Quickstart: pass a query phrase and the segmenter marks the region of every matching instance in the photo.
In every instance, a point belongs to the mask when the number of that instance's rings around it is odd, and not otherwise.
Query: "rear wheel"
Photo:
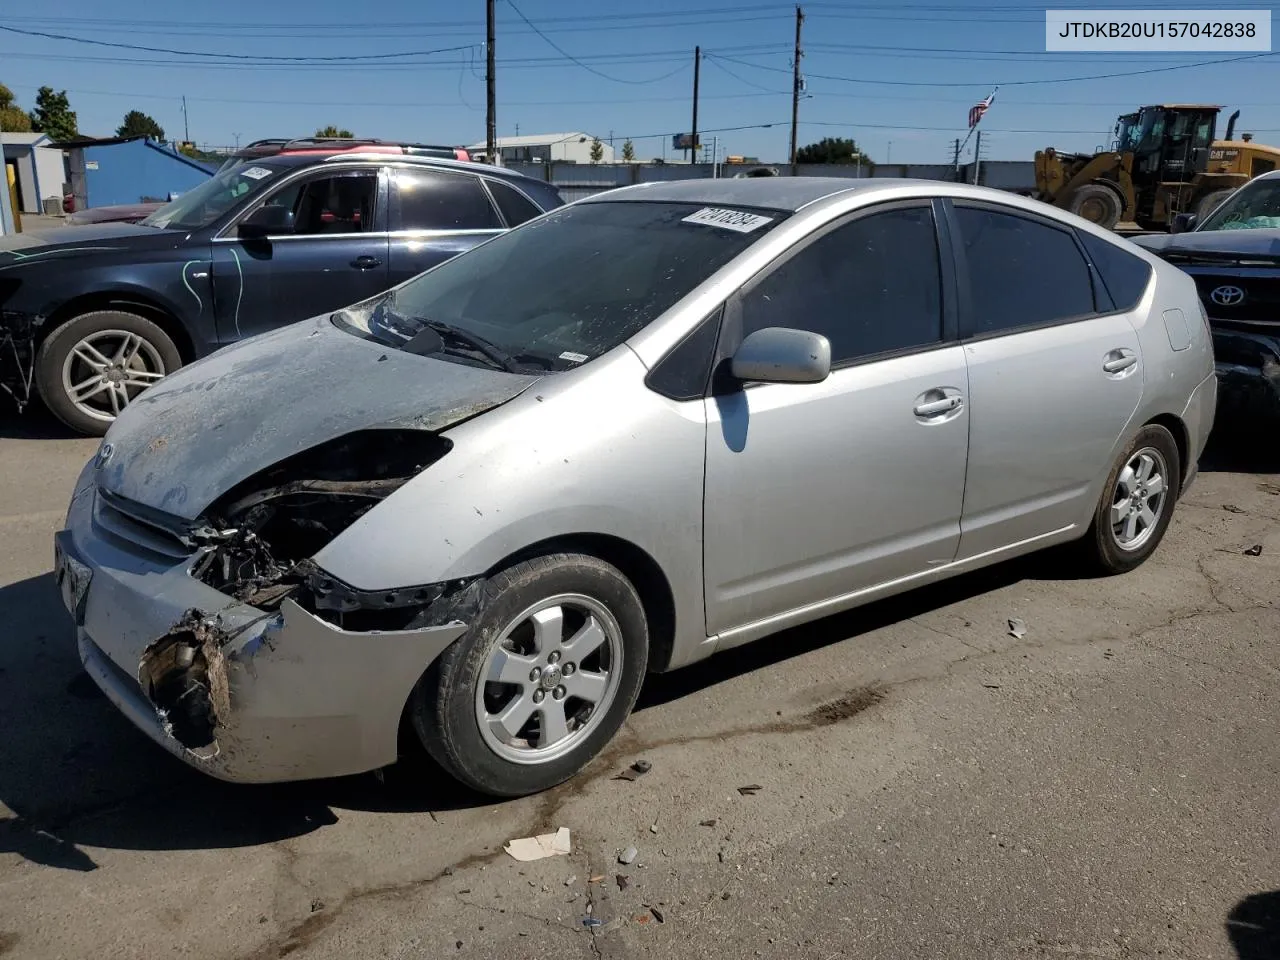
[[[438,764],[471,788],[496,796],[518,796],[542,791],[573,776],[610,741],[633,707],[646,671],[648,635],[642,603],[633,586],[615,567],[597,558],[578,554],[556,554],[519,563],[489,579],[481,609],[469,630],[434,663],[416,687],[409,706],[413,724],[426,750]]]
[[[1124,208],[1120,196],[1112,188],[1099,184],[1086,184],[1076,189],[1070,205],[1071,212],[1105,229],[1113,229],[1118,222]]]
[[[182,365],[181,355],[171,338],[154,322],[136,314],[106,309],[82,314],[59,326],[42,343],[36,356],[35,377],[39,393],[48,409],[71,429],[89,436],[103,436],[118,415],[138,394]]]
[[[1089,566],[1102,574],[1117,574],[1127,572],[1141,565],[1158,547],[1171,521],[1183,472],[1176,443],[1166,427],[1150,423],[1142,429],[1117,460],[1106,481],[1090,530],[1081,545]]]

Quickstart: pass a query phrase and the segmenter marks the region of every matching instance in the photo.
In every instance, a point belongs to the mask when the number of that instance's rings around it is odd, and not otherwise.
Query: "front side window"
[[[938,343],[942,337],[941,281],[935,225],[929,205],[920,205],[864,215],[822,236],[782,264],[748,292],[742,302],[743,335],[771,326],[800,328],[823,335],[830,341],[832,364]]]
[[[971,312],[968,335],[979,336],[1057,322],[1094,314],[1095,305],[1089,268],[1071,233],[1024,217],[975,207],[956,206],[955,214],[968,272]]]
[[[305,181],[281,192],[280,203],[293,202],[293,233],[299,235],[344,234],[370,232],[374,229],[374,216],[378,185],[377,172],[369,171],[356,174],[347,174],[321,177]]]
[[[1197,232],[1225,230],[1280,228],[1280,178],[1269,178],[1264,180],[1256,180],[1243,187],[1230,197],[1197,228]]]
[[[789,214],[772,210],[725,209],[686,203],[608,201],[566,206],[456,256],[388,293],[367,315],[338,318],[358,334],[416,352],[433,338],[423,332],[445,331],[431,352],[442,354],[439,344],[470,342],[476,354],[481,342],[519,365],[537,370],[563,370],[582,364],[610,350],[647,326],[692,290],[770,231]]]

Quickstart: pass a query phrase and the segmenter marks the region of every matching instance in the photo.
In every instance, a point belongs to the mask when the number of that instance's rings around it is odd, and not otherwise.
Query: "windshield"
[[[1197,231],[1205,231],[1272,228],[1280,228],[1280,178],[1257,179],[1240,189],[1207,218]]]
[[[374,310],[360,317],[350,313],[342,318],[379,341],[418,352],[426,329],[445,334],[434,340],[434,352],[447,353],[449,347],[474,354],[497,351],[508,359],[507,369],[565,370],[604,354],[646,326],[704,280],[776,226],[788,214],[771,210],[726,209],[698,204],[619,201],[566,206],[459,255],[392,291]]]
[[[140,222],[145,225],[166,229],[192,230],[207,226],[237,206],[248,196],[262,189],[280,176],[288,168],[264,163],[249,165],[239,165],[229,169],[225,167],[208,180],[163,206]]]

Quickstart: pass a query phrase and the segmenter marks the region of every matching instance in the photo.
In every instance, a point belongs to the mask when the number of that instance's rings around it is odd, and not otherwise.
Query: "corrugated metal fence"
[[[554,184],[568,202],[613,189],[640,183],[711,178],[716,174],[712,164],[640,164],[506,163],[505,167]],[[796,175],[844,178],[905,178],[973,182],[973,165],[962,166],[958,171],[949,164],[879,164],[873,167],[819,164],[799,164]],[[1034,167],[1031,161],[986,161],[979,168],[979,183],[997,188],[1015,191],[1030,191],[1034,186]],[[730,177],[757,167],[721,164],[719,171],[720,177]],[[764,165],[784,176],[790,175],[790,166],[786,164]]]

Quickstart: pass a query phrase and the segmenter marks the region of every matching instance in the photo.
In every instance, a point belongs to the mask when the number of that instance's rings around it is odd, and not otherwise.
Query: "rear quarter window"
[[[1094,267],[1117,310],[1126,311],[1134,309],[1144,293],[1153,271],[1151,265],[1141,258],[1125,250],[1116,244],[1081,231],[1078,235]]]

